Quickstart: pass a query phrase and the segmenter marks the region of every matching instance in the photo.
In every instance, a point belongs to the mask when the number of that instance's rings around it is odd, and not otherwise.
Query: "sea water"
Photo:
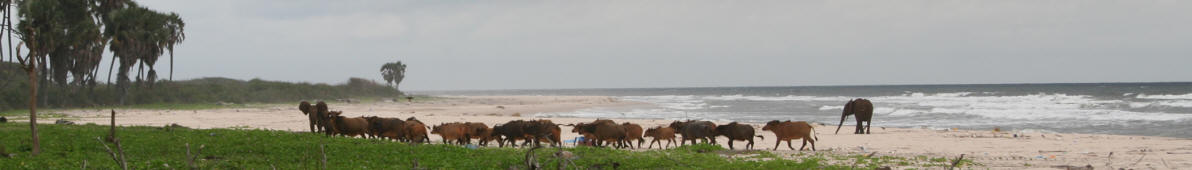
[[[652,106],[635,107],[593,108],[569,112],[539,113],[532,115],[536,117],[628,118],[681,120],[705,120],[761,123],[772,120],[789,120],[819,122],[832,125],[839,123],[843,106],[849,99],[862,98],[870,100],[875,105],[872,127],[931,128],[955,128],[977,130],[1003,129],[1069,133],[1090,133],[1162,136],[1192,138],[1192,87],[1192,83],[1091,83],[1087,84],[1030,84],[846,86],[762,87],[662,88],[608,89],[498,90],[416,92],[437,95],[587,95],[612,96],[620,100],[652,103]],[[847,126],[855,124],[855,118],[851,117],[843,123]]]

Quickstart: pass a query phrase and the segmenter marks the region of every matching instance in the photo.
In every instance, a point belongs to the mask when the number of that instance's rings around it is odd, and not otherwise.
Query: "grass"
[[[410,169],[416,159],[420,167],[434,169],[503,169],[511,167],[524,168],[522,164],[527,148],[487,148],[471,149],[458,146],[434,144],[411,145],[402,143],[355,138],[329,137],[308,133],[264,130],[197,129],[150,127],[119,127],[118,132],[131,169],[164,169],[185,168],[186,144],[190,144],[194,153],[200,145],[205,146],[195,164],[202,169],[318,169],[323,155],[319,150],[320,145],[325,146],[328,167],[332,169]],[[586,147],[564,148],[578,156],[572,167],[610,166],[617,163],[621,169],[848,169],[849,165],[826,165],[824,159],[817,157],[810,157],[797,160],[787,160],[765,151],[742,152],[757,155],[746,158],[727,158],[722,147],[710,145],[689,145],[667,150],[633,151]],[[28,124],[22,123],[0,123],[0,151],[13,154],[11,158],[0,157],[0,167],[7,169],[68,169],[81,168],[85,161],[89,168],[113,169],[117,166],[96,138],[107,134],[107,126],[87,125],[40,125],[43,154],[36,156],[30,156]],[[544,148],[534,151],[536,160],[549,169],[555,169],[559,159],[552,155],[558,148]],[[763,161],[757,158],[770,158]]]
[[[861,154],[853,155],[826,155],[819,153],[814,155],[796,154],[795,157],[811,157],[830,158],[830,162],[847,164],[851,167],[870,169],[886,166],[907,168],[916,167],[921,167],[929,169],[943,168],[950,167],[952,162],[956,158],[935,157],[931,157],[920,155],[912,157],[888,156],[871,156]],[[963,167],[982,166],[982,164],[974,162],[967,158],[959,162],[958,167]]]

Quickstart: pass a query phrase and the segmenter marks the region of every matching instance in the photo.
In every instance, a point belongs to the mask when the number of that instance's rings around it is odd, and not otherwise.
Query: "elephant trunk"
[[[844,121],[847,117],[847,115],[843,115],[839,124],[838,123],[838,128],[836,130],[835,134],[838,134],[840,129],[842,126]]]

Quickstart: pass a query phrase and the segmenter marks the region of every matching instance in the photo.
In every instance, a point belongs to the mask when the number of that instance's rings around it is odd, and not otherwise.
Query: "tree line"
[[[32,134],[32,150],[34,155],[40,153],[40,147],[36,124],[36,112],[39,81],[48,82],[41,86],[54,85],[60,87],[72,86],[94,88],[97,83],[100,62],[105,48],[113,53],[113,62],[120,61],[116,85],[121,94],[125,94],[131,82],[129,75],[132,67],[138,66],[137,82],[148,82],[150,88],[157,77],[154,65],[163,53],[168,52],[172,55],[173,48],[185,39],[184,31],[185,23],[176,13],[164,13],[145,8],[130,0],[0,0],[0,9],[4,15],[3,28],[0,33],[8,39],[3,45],[7,46],[9,62],[15,61],[28,76],[30,121],[30,127]],[[14,27],[11,20],[15,8],[18,22]],[[26,53],[20,53],[20,49],[28,49]],[[143,71],[147,65],[148,73]],[[119,99],[123,103],[124,95]],[[14,38],[21,41],[13,42]]]

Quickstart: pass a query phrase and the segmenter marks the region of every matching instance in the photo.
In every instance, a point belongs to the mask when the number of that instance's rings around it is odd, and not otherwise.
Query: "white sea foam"
[[[885,119],[876,119],[875,124],[894,126],[957,126],[990,125],[994,126],[1018,124],[1045,124],[1056,127],[1073,126],[1110,122],[1135,121],[1192,121],[1192,114],[1130,111],[1120,107],[1140,108],[1156,106],[1192,108],[1192,99],[1171,99],[1179,96],[1144,96],[1150,98],[1164,98],[1139,101],[1128,101],[1109,99],[1100,99],[1086,95],[1052,94],[1037,94],[1006,96],[973,95],[969,92],[926,94],[928,93],[908,92],[901,95],[866,97],[875,104],[874,113]],[[545,113],[534,115],[541,117],[633,118],[678,120],[687,119],[710,120],[820,120],[837,120],[842,103],[857,96],[757,96],[735,95],[705,96],[679,95],[681,96],[633,96],[619,97],[624,100],[645,102],[657,104],[658,108],[638,109],[623,111],[600,109],[587,109],[573,112]],[[725,107],[736,108],[733,104],[709,106],[708,101],[758,101],[788,103],[808,103],[823,104],[812,107],[820,113],[768,114],[756,114],[748,112],[733,112],[734,109],[712,111],[704,109]],[[824,116],[824,112],[834,113]],[[981,117],[976,119],[970,117]]]
[[[1170,94],[1154,95],[1140,94],[1135,98],[1142,99],[1160,99],[1175,100],[1179,99],[1186,100],[1192,100],[1192,93],[1188,93],[1190,94]]]
[[[700,99],[711,100],[734,101],[744,100],[745,101],[842,101],[840,100],[846,101],[850,99],[849,97],[838,96],[836,97],[805,96],[798,96],[794,95],[784,96],[755,96],[733,95],[723,95],[721,96],[708,96],[700,97]]]
[[[841,110],[845,107],[843,106],[834,106],[824,105],[819,108],[819,110]]]
[[[1159,100],[1161,101],[1145,102],[1132,102],[1128,105],[1132,108],[1139,108],[1156,106],[1165,107],[1175,107],[1192,108],[1192,100]]]
[[[705,108],[708,104],[695,96],[687,95],[683,96],[667,95],[664,96],[629,96],[621,97],[621,99],[629,101],[634,101],[651,103],[667,108],[685,110],[692,110]]]

